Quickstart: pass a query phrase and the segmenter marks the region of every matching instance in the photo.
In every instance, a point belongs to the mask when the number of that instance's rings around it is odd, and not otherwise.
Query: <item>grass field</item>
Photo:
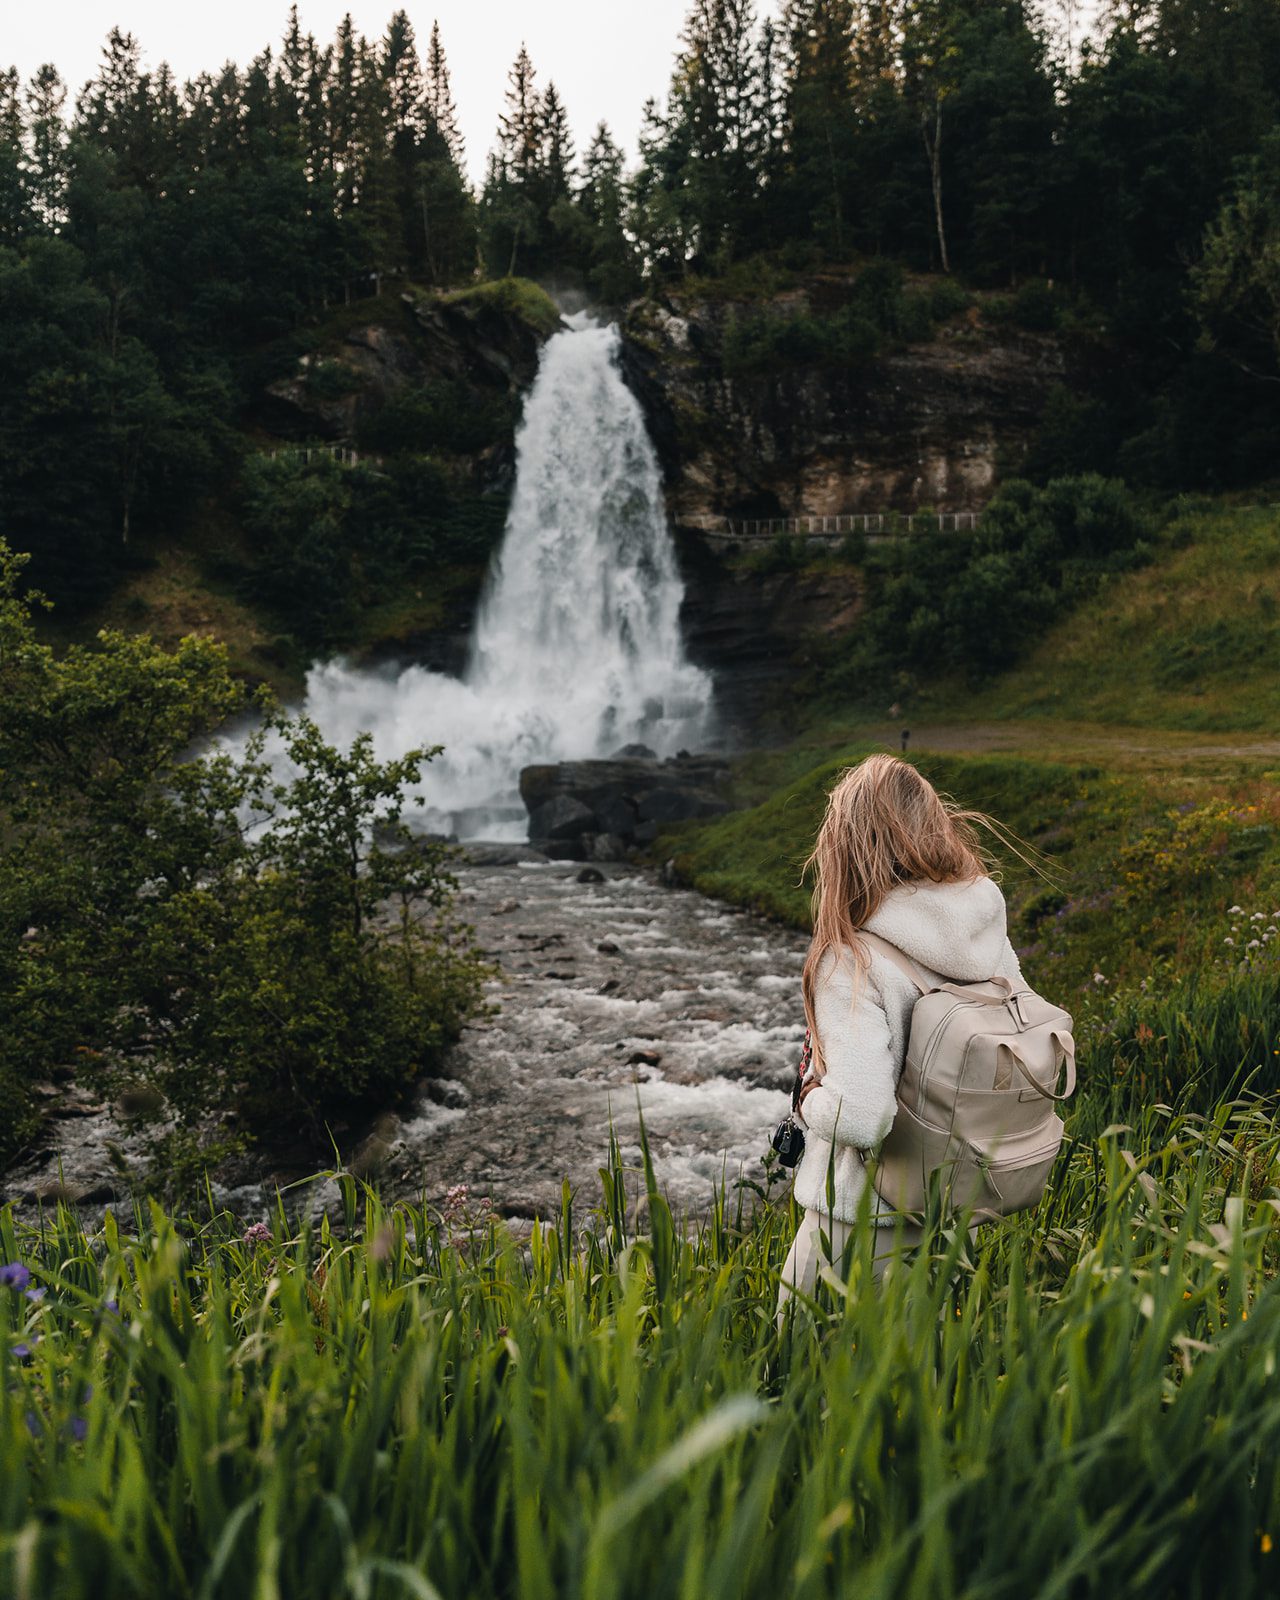
[[[945,678],[921,681],[904,700],[904,723],[922,726],[1003,721],[1073,724],[1077,730],[1116,725],[1135,737],[1152,731],[1239,732],[1280,739],[1280,504],[1241,505],[1225,499],[1181,502],[1171,508],[1151,543],[1150,560],[1132,571],[1109,575],[1092,598],[1033,641],[1015,671],[979,687]],[[848,723],[848,716],[824,694],[820,673],[809,684],[814,725]],[[1016,601],[1011,601],[1007,626],[1018,626]],[[873,708],[862,704],[856,714],[867,715]]]
[[[939,1228],[873,1292],[864,1233],[843,1268],[776,1332],[772,1305],[793,1219],[776,1193],[752,1212],[726,1193],[710,1220],[686,1236],[645,1173],[625,1172],[613,1150],[593,1215],[572,1198],[521,1247],[495,1219],[456,1209],[448,1219],[408,1205],[388,1210],[347,1182],[345,1227],[296,1234],[282,1218],[246,1238],[230,1219],[177,1220],[153,1209],[88,1235],[65,1213],[38,1238],[0,1214],[0,1592],[19,1600],[519,1595],[520,1600],[789,1596],[1245,1596],[1271,1594],[1280,1526],[1280,1291],[1275,1283],[1278,1135],[1273,1104],[1236,1093],[1227,1049],[1222,1082],[1159,1104],[1096,1056],[1090,1086],[1042,1208],[983,1231],[972,1254],[963,1228]],[[630,1201],[648,1187],[648,1223],[636,1234]]]

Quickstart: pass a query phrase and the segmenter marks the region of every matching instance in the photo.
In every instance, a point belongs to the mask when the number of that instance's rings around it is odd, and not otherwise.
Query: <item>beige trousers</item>
[[[820,1262],[826,1260],[821,1248],[820,1229],[827,1232],[833,1255],[830,1262],[838,1272],[842,1253],[855,1224],[839,1220],[813,1209],[805,1209],[781,1273],[776,1318],[781,1328],[784,1307],[793,1292],[798,1291],[812,1297],[816,1287]],[[875,1235],[872,1265],[874,1283],[880,1284],[893,1259],[903,1259],[920,1243],[923,1230],[917,1223],[902,1223],[899,1235],[902,1256],[895,1255],[895,1227],[891,1225],[873,1225]],[[970,1235],[974,1239],[980,1223],[971,1224]]]
[[[810,1297],[815,1293],[820,1265],[825,1262],[838,1267],[847,1241],[854,1230],[855,1224],[831,1217],[814,1209],[805,1209],[781,1272],[776,1316],[781,1321],[784,1306],[795,1290]],[[894,1228],[874,1226],[873,1274],[875,1283],[881,1282],[893,1254]],[[903,1224],[902,1239],[904,1250],[918,1243],[922,1231],[918,1224]],[[822,1249],[819,1231],[826,1231],[830,1242],[832,1255],[829,1262]]]

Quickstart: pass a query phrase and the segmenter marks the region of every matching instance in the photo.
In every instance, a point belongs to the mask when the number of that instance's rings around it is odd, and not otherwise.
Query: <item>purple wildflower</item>
[[[11,1262],[0,1267],[0,1285],[6,1286],[22,1292],[26,1289],[30,1281],[30,1272],[27,1266],[21,1262]]]
[[[46,1297],[47,1291],[45,1287],[41,1286],[29,1288],[25,1290],[25,1297],[33,1303],[38,1304]]]
[[[12,1346],[12,1353],[18,1360],[25,1360],[29,1358],[31,1354],[31,1348],[29,1344],[24,1341],[20,1341]]]
[[[43,1430],[41,1419],[35,1411],[27,1411],[24,1419],[29,1432],[33,1438],[39,1438]]]
[[[113,1315],[119,1315],[119,1310],[118,1300],[112,1298],[107,1298],[102,1302],[104,1310]]]
[[[80,1416],[73,1416],[68,1420],[67,1431],[76,1442],[84,1442],[88,1433],[88,1420]]]
[[[272,1243],[272,1235],[268,1226],[260,1221],[251,1225],[244,1233],[242,1237],[243,1242],[255,1248]]]

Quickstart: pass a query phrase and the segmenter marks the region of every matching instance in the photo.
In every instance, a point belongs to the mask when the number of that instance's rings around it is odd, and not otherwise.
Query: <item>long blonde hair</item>
[[[856,933],[878,909],[887,894],[899,884],[923,880],[939,883],[971,881],[991,874],[994,859],[978,839],[978,824],[1003,833],[984,813],[960,808],[950,797],[942,795],[912,764],[884,753],[872,755],[843,773],[829,795],[826,811],[804,871],[815,875],[811,901],[813,934],[802,975],[802,993],[817,1074],[825,1069],[815,1021],[814,1002],[819,966],[830,951],[838,958],[846,948],[855,959],[855,988],[870,959]]]

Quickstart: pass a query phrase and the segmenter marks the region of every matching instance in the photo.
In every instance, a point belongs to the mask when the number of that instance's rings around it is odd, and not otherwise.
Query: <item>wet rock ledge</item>
[[[684,753],[662,760],[644,746],[627,746],[610,758],[530,766],[520,772],[520,792],[529,814],[529,841],[553,860],[620,860],[636,847],[648,844],[671,822],[720,814],[729,810],[729,763],[716,757]]]

